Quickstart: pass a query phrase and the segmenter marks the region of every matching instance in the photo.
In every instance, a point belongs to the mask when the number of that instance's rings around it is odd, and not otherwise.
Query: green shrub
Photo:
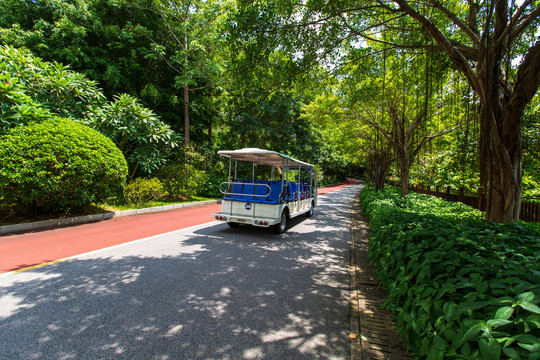
[[[143,205],[151,201],[155,201],[167,195],[167,193],[159,179],[153,178],[151,179],[137,178],[126,186],[124,189],[124,195],[126,202],[134,204],[138,206]]]
[[[219,198],[223,196],[219,189],[221,183],[229,181],[227,177],[221,174],[217,174],[214,170],[206,177],[206,181],[199,187],[197,189],[197,195],[205,197],[214,198]]]
[[[410,349],[422,358],[435,359],[538,359],[540,351],[540,235],[535,227],[524,224],[496,224],[481,220],[477,211],[465,205],[447,202],[427,195],[410,194],[404,197],[392,189],[385,189],[377,193],[371,188],[365,188],[361,194],[363,212],[369,220],[372,228],[370,239],[370,259],[377,265],[377,274],[383,284],[390,292],[385,306],[396,313],[398,329]]]
[[[175,199],[180,199],[189,198],[199,193],[200,188],[208,181],[208,175],[204,172],[196,169],[193,165],[180,163],[172,163],[162,168],[157,172],[157,176],[161,181],[170,198]]]
[[[6,202],[15,204],[27,211],[54,212],[84,209],[92,203],[107,198],[116,188],[124,185],[127,174],[127,164],[122,154],[110,139],[87,127],[67,119],[53,118],[40,122],[14,128],[0,138],[0,195]]]

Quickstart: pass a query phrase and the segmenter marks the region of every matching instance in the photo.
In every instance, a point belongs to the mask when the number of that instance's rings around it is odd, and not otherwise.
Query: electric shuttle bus
[[[212,214],[215,219],[226,222],[231,228],[235,228],[242,224],[247,224],[262,227],[272,227],[278,233],[282,233],[286,230],[288,220],[297,216],[304,214],[308,217],[312,217],[314,208],[317,204],[317,175],[315,166],[298,160],[277,152],[255,148],[245,148],[237,150],[226,150],[218,151],[218,155],[229,159],[228,181],[221,183],[219,189],[223,196],[221,207],[221,212]],[[239,167],[242,163],[251,163],[249,178],[239,178]],[[245,165],[243,165],[245,175]]]

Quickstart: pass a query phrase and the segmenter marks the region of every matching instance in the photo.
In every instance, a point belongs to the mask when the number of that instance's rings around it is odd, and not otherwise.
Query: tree
[[[0,68],[2,72],[0,76],[3,80],[0,89],[0,98],[2,102],[0,117],[0,132],[9,128],[26,124],[32,120],[37,121],[52,117],[53,115],[81,119],[89,106],[97,104],[104,100],[104,95],[98,90],[96,82],[90,80],[82,74],[72,71],[69,67],[56,62],[46,62],[24,49],[17,49],[11,46],[0,46]]]
[[[398,111],[396,104],[390,104],[389,113],[391,121],[391,126],[390,130],[383,129],[379,123],[370,119],[369,117],[364,117],[360,120],[368,123],[379,130],[380,132],[392,146],[397,157],[401,176],[401,190],[402,194],[408,194],[409,190],[409,179],[410,169],[413,160],[428,142],[438,137],[453,131],[453,129],[447,129],[425,136],[418,136],[417,132],[426,120],[428,116],[426,109],[422,109],[413,120],[409,119],[404,111]]]
[[[133,179],[139,169],[145,174],[150,174],[166,163],[169,156],[168,151],[175,148],[179,145],[180,137],[171,130],[170,126],[164,123],[149,109],[141,105],[137,99],[125,93],[115,97],[114,101],[104,104],[100,107],[91,109],[86,115],[84,123],[98,130],[113,140],[125,156],[130,168],[129,179]]]
[[[54,116],[62,115],[72,120],[86,124],[104,134],[114,141],[126,157],[129,165],[131,178],[139,170],[147,174],[152,172],[165,163],[168,158],[168,151],[178,145],[179,137],[169,126],[163,122],[149,109],[141,105],[137,98],[124,94],[118,95],[113,102],[105,102],[105,96],[97,87],[97,83],[59,63],[50,63],[34,56],[26,49],[16,49],[10,46],[1,46],[0,51],[0,69],[5,71],[0,77],[6,85],[0,86],[0,99],[4,100],[0,109],[0,133],[12,127],[28,124],[31,121],[41,121]]]
[[[433,11],[445,18],[461,31],[445,34],[435,23],[405,0],[395,0],[400,8],[392,9],[406,14],[422,26],[449,57],[457,68],[465,74],[470,85],[479,95],[482,105],[482,122],[481,147],[482,161],[487,166],[488,178],[487,219],[500,222],[518,221],[520,211],[522,184],[521,150],[521,124],[526,105],[530,102],[540,86],[540,41],[536,41],[524,54],[523,60],[519,66],[514,81],[510,81],[512,74],[510,61],[514,56],[512,48],[518,44],[521,37],[526,36],[531,27],[540,18],[540,7],[537,1],[527,0],[516,9],[510,8],[507,0],[494,0],[481,3],[468,0],[468,12],[464,14],[457,7],[453,10],[437,0],[430,1]],[[468,15],[468,22],[463,19],[464,15]],[[471,67],[471,63],[476,63],[476,68]],[[478,20],[483,15],[483,21]]]
[[[256,37],[256,41],[272,47],[278,44],[299,55],[300,60],[308,64],[320,59],[332,57],[334,62],[343,62],[344,49],[359,49],[367,41],[376,42],[397,49],[433,49],[445,53],[457,69],[463,73],[471,87],[478,95],[482,106],[481,147],[482,164],[487,168],[488,198],[487,219],[501,222],[516,221],[519,214],[522,182],[521,175],[521,140],[520,127],[525,107],[537,91],[540,81],[540,43],[537,39],[537,27],[540,14],[540,7],[537,0],[524,0],[520,6],[509,5],[507,0],[469,1],[446,1],[430,0],[426,2],[399,0],[391,1],[376,0],[359,3],[347,1],[340,2],[314,1],[299,5],[293,1],[268,1],[251,4],[244,3],[237,18],[244,23],[246,37]],[[258,22],[254,15],[261,13],[280,15],[278,20],[262,16]],[[431,44],[425,43],[421,33],[427,34],[435,42]],[[393,41],[386,40],[383,34],[390,34]],[[520,65],[514,68],[513,61],[520,61]],[[259,35],[254,35],[255,28],[259,28]]]
[[[178,94],[178,88],[174,79],[177,74],[163,59],[159,53],[164,52],[169,58],[174,56],[179,50],[159,13],[159,2],[152,0],[115,1],[103,0],[58,0],[26,1],[12,0],[0,2],[0,42],[19,48],[24,46],[46,61],[67,64],[78,74],[84,74],[87,80],[96,81],[102,89],[101,93],[110,101],[119,93],[125,93],[138,98],[142,105],[152,109],[164,122],[172,126],[178,132],[182,131],[182,111],[178,108],[182,103],[182,96]],[[204,114],[218,112],[220,103],[205,101],[211,94],[206,93],[192,100],[199,101],[196,110]]]
[[[221,19],[224,15],[224,6],[222,1],[216,0],[209,1],[193,0],[171,1],[159,1],[159,14],[162,18],[169,35],[169,43],[173,43],[176,49],[172,52],[167,51],[167,44],[161,44],[155,40],[156,47],[161,57],[176,74],[176,86],[181,87],[183,91],[184,109],[184,145],[190,145],[190,92],[201,90],[216,84],[221,74],[221,70],[217,54],[223,45],[219,33]]]

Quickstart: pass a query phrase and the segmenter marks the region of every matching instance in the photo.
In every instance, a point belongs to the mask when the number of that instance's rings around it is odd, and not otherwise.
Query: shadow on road
[[[113,250],[106,250],[69,261],[23,273],[0,278],[0,357],[8,359],[110,358],[149,359],[349,359],[348,259],[349,251],[349,213],[353,195],[360,189],[353,187],[322,197],[314,218],[292,218],[288,232],[278,236],[265,229],[243,226],[233,230],[221,223],[190,232],[180,231]]]

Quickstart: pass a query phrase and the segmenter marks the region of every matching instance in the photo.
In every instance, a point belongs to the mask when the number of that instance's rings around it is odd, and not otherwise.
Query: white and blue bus
[[[314,208],[317,204],[317,175],[315,166],[298,160],[277,152],[255,148],[246,148],[237,150],[223,150],[218,152],[219,155],[229,159],[229,166],[228,181],[220,184],[220,192],[224,195],[221,206],[221,212],[211,215],[217,220],[226,222],[231,228],[235,228],[242,224],[247,224],[262,227],[273,227],[277,233],[283,233],[287,227],[288,220],[297,216],[304,214],[308,217],[312,217]],[[251,163],[248,172],[243,164],[243,177],[240,177],[239,166],[243,163]]]

